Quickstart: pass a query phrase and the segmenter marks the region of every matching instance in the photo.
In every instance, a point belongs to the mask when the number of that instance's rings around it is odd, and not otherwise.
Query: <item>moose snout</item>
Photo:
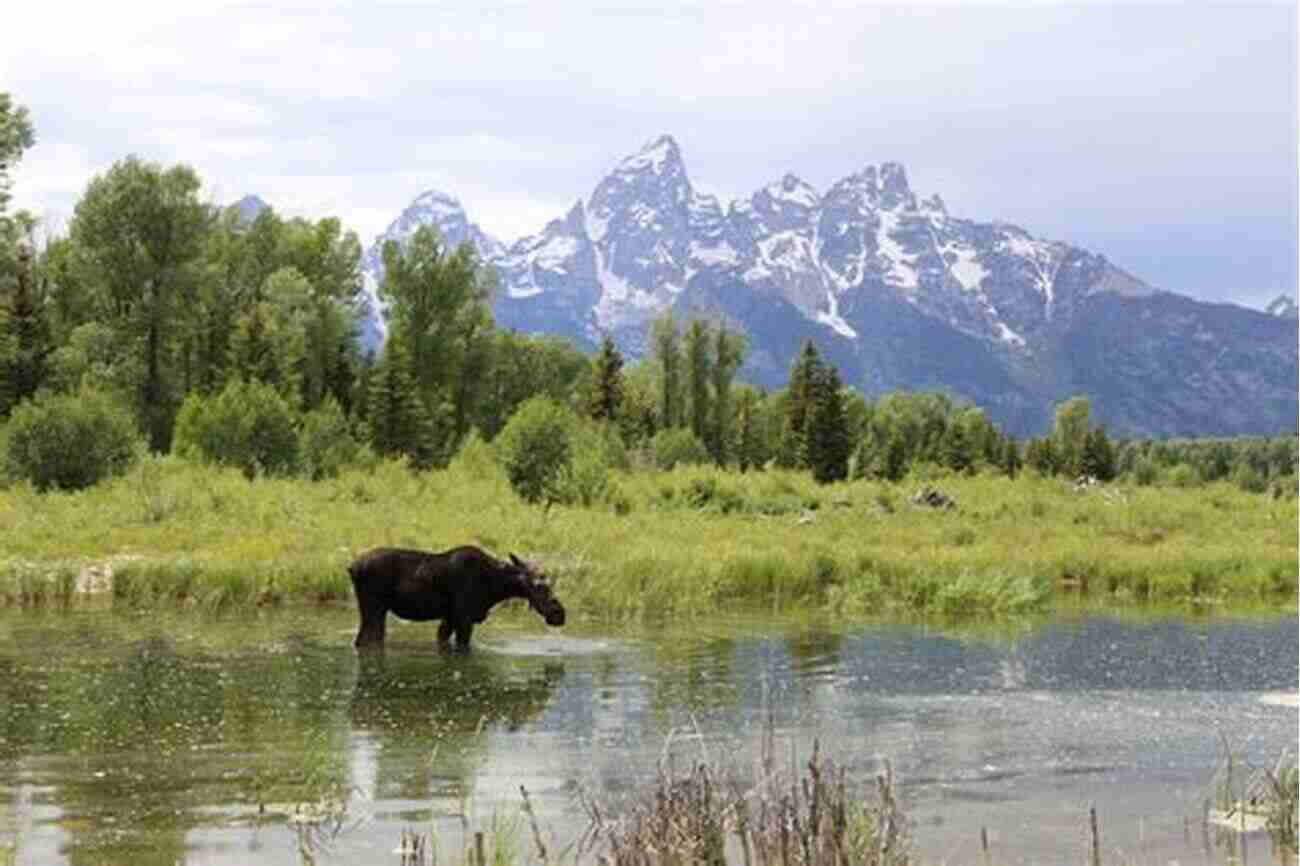
[[[545,621],[548,625],[557,627],[565,624],[566,617],[565,610],[561,607],[557,605],[545,614]]]

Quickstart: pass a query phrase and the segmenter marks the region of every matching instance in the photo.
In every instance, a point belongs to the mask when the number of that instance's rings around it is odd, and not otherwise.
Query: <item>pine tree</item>
[[[594,380],[587,412],[594,419],[612,422],[620,418],[624,392],[622,369],[624,365],[624,359],[609,335],[605,335],[595,361],[593,373]]]
[[[741,472],[745,472],[752,468],[759,469],[762,465],[760,431],[756,414],[758,410],[756,396],[752,390],[744,389],[741,394],[737,421],[737,448],[736,459]]]
[[[815,482],[824,483],[846,479],[851,445],[843,401],[842,384],[836,367],[827,365],[817,368],[809,385],[809,404],[807,410],[805,443],[806,453],[806,465],[811,469]]]
[[[384,347],[384,355],[372,373],[368,407],[368,419],[371,444],[376,453],[385,456],[407,455],[417,465],[428,459],[432,450],[429,439],[433,433],[432,420],[417,392],[415,380],[410,368],[410,359],[403,341],[396,335],[391,335]]]
[[[1115,450],[1104,429],[1099,426],[1090,430],[1086,436],[1081,459],[1082,472],[1103,481],[1113,480],[1117,473]]]
[[[810,408],[813,383],[820,375],[822,364],[813,341],[807,340],[793,364],[788,389],[788,402],[777,451],[777,463],[784,468],[804,468],[808,466],[806,436],[808,415]]]
[[[942,441],[941,452],[942,464],[959,473],[969,472],[973,466],[973,446],[964,424],[960,423],[956,418],[948,425]]]

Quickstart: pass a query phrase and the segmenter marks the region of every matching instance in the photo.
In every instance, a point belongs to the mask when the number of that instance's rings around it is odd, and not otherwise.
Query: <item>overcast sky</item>
[[[285,214],[338,216],[368,243],[421,191],[434,187],[459,197],[472,219],[505,242],[538,229],[582,197],[622,158],[662,131],[675,135],[695,187],[727,197],[746,195],[789,170],[821,190],[862,166],[888,160],[903,162],[916,194],[940,193],[954,216],[1014,222],[1039,237],[1070,241],[1103,255],[1154,286],[1203,298],[1258,305],[1297,286],[1297,14],[1295,4],[1243,5],[968,3],[886,6],[861,3],[607,4],[504,3],[487,1],[436,7],[312,4],[257,7],[210,3],[204,13],[177,13],[177,4],[27,2],[7,12],[0,47],[0,87],[31,111],[39,140],[15,171],[15,205],[65,222],[89,179],[128,154],[197,168],[210,199],[226,203],[255,192]]]

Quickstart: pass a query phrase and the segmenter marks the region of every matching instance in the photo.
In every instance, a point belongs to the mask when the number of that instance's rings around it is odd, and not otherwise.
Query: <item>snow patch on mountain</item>
[[[978,251],[970,247],[952,244],[941,248],[949,272],[966,292],[977,291],[988,274],[987,269],[978,261]]]
[[[876,236],[877,252],[877,260],[884,274],[885,282],[902,289],[915,290],[919,284],[914,255],[909,255],[895,239],[894,234],[899,225],[899,216],[896,212],[882,210],[879,214],[880,220]]]
[[[850,339],[857,339],[858,335],[856,331],[840,316],[838,308],[838,299],[834,291],[827,291],[828,311],[818,311],[815,317],[817,321],[830,327],[838,333]]]

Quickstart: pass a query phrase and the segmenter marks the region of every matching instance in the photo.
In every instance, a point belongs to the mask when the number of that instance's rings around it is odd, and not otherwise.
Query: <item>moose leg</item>
[[[459,650],[468,650],[473,629],[473,622],[468,622],[458,623],[455,627],[456,645]]]
[[[367,597],[359,587],[355,587],[360,615],[360,626],[354,645],[358,647],[375,644],[382,645],[385,637],[387,608],[380,602]]]
[[[451,622],[447,620],[443,620],[440,624],[438,631],[438,644],[442,647],[446,647],[449,643],[452,635],[453,629]]]

